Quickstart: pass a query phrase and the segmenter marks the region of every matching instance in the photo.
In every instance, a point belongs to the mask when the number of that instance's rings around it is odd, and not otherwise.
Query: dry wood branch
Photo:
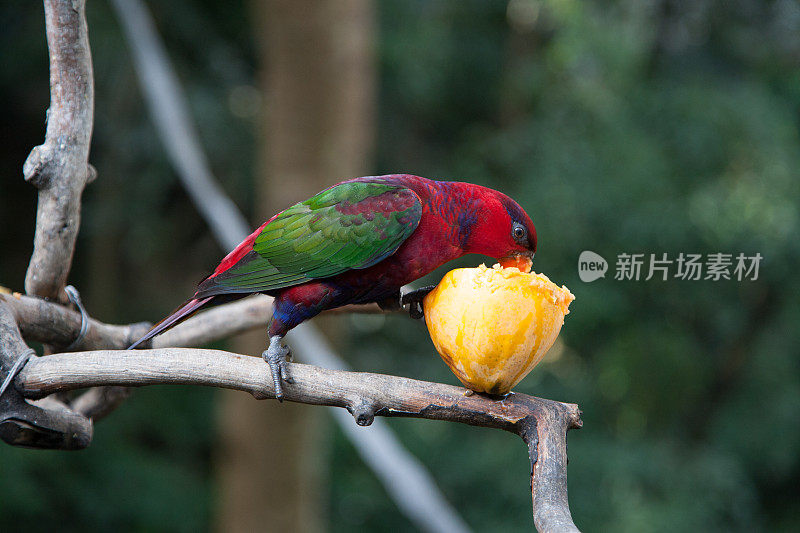
[[[501,400],[493,400],[478,394],[466,397],[464,388],[386,375],[327,369],[295,362],[289,366],[294,383],[286,386],[286,400],[303,403],[344,407],[353,413],[360,425],[370,425],[374,416],[403,416],[452,421],[516,432],[518,423],[524,419],[553,409],[553,405],[561,406],[554,417],[568,413],[577,421],[577,406],[516,394]],[[160,384],[206,385],[245,391],[260,399],[274,398],[273,384],[267,368],[260,358],[217,350],[177,348],[127,351],[105,350],[55,354],[30,361],[17,378],[16,386],[26,397],[39,398],[53,393],[104,385],[137,386]]]
[[[77,338],[81,325],[81,314],[57,303],[39,298],[16,294],[0,294],[0,302],[4,302],[12,311],[24,339],[65,348]],[[146,332],[149,328],[149,324],[145,323],[126,325],[110,325],[90,318],[90,324],[84,339],[74,348],[83,350],[92,349],[111,348],[124,349]]]
[[[54,399],[46,397],[38,402],[28,402],[15,388],[11,387],[0,396],[0,438],[11,445],[42,448],[79,449],[88,446],[92,437],[92,422]],[[0,299],[0,381],[4,380],[7,374],[17,361],[29,351],[23,340],[15,322],[13,314],[6,304]]]
[[[199,346],[256,328],[264,328],[272,312],[272,298],[264,295],[258,295],[219,306],[198,314],[152,340],[152,348]],[[50,301],[18,294],[0,294],[0,302],[5,302],[12,311],[24,339],[64,347],[73,342],[77,337],[81,324],[80,313]],[[91,318],[87,334],[74,348],[80,350],[107,349],[111,348],[124,349],[140,338],[150,327],[150,323],[139,323],[127,325],[110,325]],[[334,313],[348,312],[383,313],[376,305],[351,305],[330,312]]]
[[[271,298],[264,296],[247,299],[216,308],[196,316],[153,340],[152,345],[156,347],[179,346],[197,346],[266,324],[271,308]],[[76,339],[81,326],[80,314],[54,302],[18,294],[0,294],[0,303],[9,307],[25,339],[62,347],[69,345]],[[149,328],[149,323],[125,325],[110,325],[91,319],[87,333],[74,348],[85,350],[108,348],[125,349],[142,336]],[[93,420],[100,420],[115,410],[130,394],[128,387],[108,386],[89,390],[73,400],[71,409]]]
[[[295,383],[287,387],[286,400],[312,404],[345,407],[360,425],[371,425],[375,416],[403,416],[453,421],[519,433],[528,445],[532,468],[532,494],[535,522],[539,531],[576,531],[568,509],[566,475],[566,431],[582,426],[577,406],[516,394],[500,401],[477,395],[466,397],[462,388],[384,375],[325,369],[309,365],[293,364],[291,370]],[[246,391],[258,398],[274,397],[271,380],[261,359],[221,351],[173,348],[127,352],[106,350],[52,355],[30,361],[16,380],[16,387],[26,397],[36,398],[57,392],[97,386],[91,394],[124,396],[127,387],[157,384],[186,384],[215,386]],[[264,324],[269,298],[253,298],[229,304],[194,317],[175,330],[178,334],[172,341],[190,343],[209,340],[208,331],[224,322],[228,328],[223,334]],[[61,332],[63,343],[79,328],[79,315],[56,304],[35,298],[0,295],[0,303],[16,316],[31,318],[38,312],[46,317],[54,331]],[[87,343],[125,343],[130,338],[131,328],[127,326],[108,326],[98,322],[87,337]],[[118,403],[118,398],[102,398],[99,402],[83,396],[73,407],[76,412],[97,416],[105,414],[92,409]],[[46,327],[40,323],[23,329],[42,335]]]
[[[93,121],[94,97],[92,66],[84,8],[86,0],[46,0],[44,4],[50,63],[51,101],[47,116],[47,128],[45,142],[32,150],[23,168],[25,179],[39,189],[39,194],[34,249],[26,275],[25,286],[27,293],[64,301],[62,292],[70,269],[80,220],[80,198],[85,185],[95,177],[95,170],[87,164]]]
[[[464,388],[386,375],[325,369],[296,363],[289,366],[294,383],[285,386],[285,398],[290,401],[347,408],[359,425],[370,425],[376,416],[398,416],[450,421],[519,433],[528,445],[532,468],[532,493],[535,523],[539,531],[576,531],[568,506],[566,476],[566,434],[569,429],[582,427],[578,406],[515,393],[500,401],[480,395],[464,396]],[[34,398],[58,392],[96,386],[139,386],[161,384],[206,385],[245,391],[260,399],[274,398],[273,383],[263,362],[258,358],[216,350],[168,348],[124,352],[114,351],[95,351],[53,355],[31,361],[18,376],[15,385],[24,396]]]
[[[272,298],[264,295],[259,295],[223,305],[201,313],[152,340],[151,344],[153,348],[199,346],[255,328],[264,328],[271,313]],[[4,302],[12,312],[25,340],[64,347],[75,341],[81,326],[80,314],[54,302],[18,294],[0,294],[0,302]],[[149,328],[148,322],[128,325],[110,325],[91,319],[86,335],[74,348],[80,350],[86,350],[110,348],[125,349],[142,336]],[[130,391],[123,387],[106,387],[85,392],[71,403],[72,410],[97,421],[109,414],[130,395]],[[382,312],[376,305],[348,306],[334,311]]]
[[[568,504],[566,471],[567,461],[567,448],[566,435],[568,430],[581,427],[580,411],[573,404],[547,404],[547,409],[541,409],[542,405],[535,405],[536,413],[519,424],[519,433],[528,446],[531,463],[531,485],[534,521],[539,532],[575,532],[579,531],[573,522]]]
[[[259,295],[223,305],[201,313],[152,340],[151,344],[153,348],[199,346],[255,328],[264,328],[271,313],[272,298],[264,295]],[[12,312],[24,339],[61,347],[69,345],[77,338],[81,325],[80,314],[54,302],[18,294],[0,294],[0,302],[4,302]],[[142,336],[149,328],[149,322],[126,325],[110,325],[91,319],[86,335],[74,348],[80,350],[86,350],[110,348],[125,349]],[[94,420],[98,420],[109,414],[130,396],[130,391],[123,387],[105,387],[87,391],[72,402],[71,409]],[[375,305],[346,306],[333,312],[349,311],[358,312],[383,312]]]
[[[580,427],[580,415],[576,405],[513,393],[501,401],[478,394],[467,396],[464,388],[387,375],[328,369],[294,362],[289,367],[295,383],[286,385],[286,400],[310,404],[344,407],[353,413],[360,425],[369,425],[374,416],[404,416],[457,422],[520,433],[519,423],[530,417],[541,418],[542,425],[549,426],[556,420],[560,425],[555,430]],[[139,386],[161,384],[203,385],[245,391],[260,399],[275,398],[272,380],[267,368],[260,358],[218,350],[177,348],[126,351],[104,350],[55,354],[30,361],[16,379],[16,388],[28,398],[39,398],[53,393],[104,385]],[[552,418],[544,419],[541,414],[548,414]]]

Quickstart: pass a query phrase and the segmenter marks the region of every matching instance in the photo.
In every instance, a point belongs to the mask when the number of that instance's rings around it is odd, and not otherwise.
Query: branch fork
[[[64,404],[53,398],[45,398],[38,402],[28,402],[18,387],[19,374],[12,383],[0,396],[0,438],[8,444],[24,447],[71,450],[85,448],[91,441],[93,430],[92,420],[70,409]],[[21,359],[29,356],[30,349],[24,342],[8,305],[0,299],[0,382],[4,381],[11,373],[15,372]],[[38,358],[34,356],[29,359],[28,363]]]

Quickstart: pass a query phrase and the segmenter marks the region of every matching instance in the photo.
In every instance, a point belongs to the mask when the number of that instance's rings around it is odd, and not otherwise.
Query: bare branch
[[[328,369],[294,362],[288,366],[294,383],[286,385],[285,400],[308,404],[344,407],[354,415],[359,425],[370,425],[374,416],[398,416],[450,421],[520,433],[519,423],[529,417],[541,419],[541,425],[550,425],[552,420],[557,420],[563,429],[580,426],[580,416],[577,406],[514,393],[499,401],[478,394],[465,395],[465,388],[387,375]],[[248,392],[258,399],[274,398],[274,385],[267,369],[260,358],[218,350],[179,348],[126,351],[104,350],[55,354],[30,361],[16,378],[15,385],[27,398],[40,398],[53,393],[103,385],[140,386],[162,384],[213,386]],[[549,414],[550,419],[542,418],[543,413]]]
[[[154,348],[199,346],[256,328],[263,328],[272,313],[272,298],[265,295],[256,295],[249,298],[216,307],[195,316],[152,340],[151,344]],[[80,314],[61,305],[43,299],[17,294],[0,294],[0,303],[5,303],[13,314],[24,339],[62,347],[69,345],[77,336],[81,326]],[[81,350],[110,348],[125,349],[142,336],[149,328],[149,322],[127,325],[109,325],[90,318],[90,324],[85,336],[74,348]],[[123,387],[104,387],[87,391],[72,402],[71,409],[95,420],[105,417],[130,396],[130,391]],[[368,312],[383,312],[376,306],[361,305],[342,308],[346,310]],[[341,365],[336,359],[325,360],[333,368]],[[317,353],[325,353],[324,348]]]
[[[80,199],[85,185],[95,178],[95,170],[87,164],[93,124],[94,94],[92,66],[84,8],[86,0],[44,0],[45,14],[50,63],[51,101],[47,116],[47,128],[45,142],[32,150],[23,168],[25,179],[39,189],[39,195],[34,249],[26,275],[25,286],[27,293],[65,301],[62,293],[71,265],[80,219]]]
[[[536,413],[519,423],[519,433],[528,446],[531,463],[531,482],[534,522],[539,532],[579,532],[572,519],[568,504],[567,481],[567,449],[566,434],[568,430],[582,427],[580,412],[575,405],[567,404],[549,404],[546,409],[540,409],[541,405],[535,405]]]
[[[198,314],[152,340],[153,348],[199,346],[256,328],[263,328],[271,316],[272,308],[272,298],[265,295],[255,295],[248,298],[216,307]],[[38,298],[17,294],[0,294],[0,302],[5,302],[12,311],[24,339],[64,347],[73,342],[77,336],[81,325],[81,318],[79,313],[56,303]],[[147,332],[150,326],[149,322],[126,325],[110,325],[91,318],[88,330],[82,341],[74,347],[80,350],[88,350],[110,348],[125,349]],[[383,313],[376,305],[354,305],[330,311],[330,313],[350,312]],[[339,363],[331,362],[328,366],[339,367]]]
[[[566,469],[566,431],[582,426],[578,406],[514,393],[503,400],[494,400],[478,394],[465,397],[463,388],[386,375],[335,370],[296,363],[289,366],[294,383],[286,386],[285,398],[290,401],[347,408],[359,425],[371,425],[375,416],[399,416],[451,421],[477,426],[501,429],[520,434],[528,444],[532,468],[532,493],[535,523],[539,531],[578,531],[571,519],[567,498]],[[39,397],[58,392],[94,386],[118,385],[127,387],[160,384],[206,385],[245,391],[260,399],[274,398],[273,383],[262,361],[258,358],[216,350],[167,348],[163,349],[122,352],[116,351],[96,351],[53,355],[31,361],[17,377],[16,386],[27,397]]]
[[[295,384],[287,387],[286,400],[347,408],[359,425],[370,425],[375,416],[404,416],[461,422],[473,425],[503,429],[520,434],[528,445],[532,468],[532,492],[535,522],[540,531],[576,531],[568,509],[566,477],[566,431],[582,426],[577,406],[515,394],[500,402],[478,395],[465,397],[463,388],[383,375],[332,370],[294,363],[291,368]],[[75,411],[94,417],[104,416],[103,407],[117,404],[130,387],[161,383],[207,385],[246,391],[259,398],[274,397],[273,385],[261,359],[220,351],[167,348],[134,352],[100,351],[57,354],[29,362],[16,380],[16,387],[27,396],[40,397],[55,392],[98,386],[87,394],[108,396],[96,401],[87,395],[72,406]],[[234,329],[262,325],[269,298],[254,298],[229,304],[190,319],[181,326],[184,330],[173,340],[191,343],[198,339],[208,339],[206,326],[225,316]],[[0,295],[0,304],[24,316],[36,309],[48,312],[55,331],[75,331],[79,326],[79,315],[58,305],[33,298]],[[113,336],[106,342],[113,343],[130,335],[125,326],[110,326],[96,323],[85,342],[103,343],[103,335]],[[372,450],[376,442],[394,443],[384,427],[377,432],[370,432],[365,450]],[[302,349],[324,350],[312,332]],[[417,461],[400,452],[401,464],[413,468]],[[417,474],[428,477],[424,469],[418,469]],[[352,425],[341,424],[352,432]],[[416,486],[434,486],[427,482]],[[60,319],[72,324],[65,327]],[[41,332],[38,326],[31,331]]]
[[[60,347],[66,347],[76,339],[81,325],[81,315],[77,312],[56,303],[39,298],[17,294],[0,294],[0,302],[4,302],[13,313],[22,335],[26,340],[39,342]],[[125,348],[143,335],[149,328],[149,324],[145,323],[126,325],[109,325],[91,318],[87,333],[75,349]]]
[[[371,425],[375,416],[397,416],[443,420],[510,431],[521,435],[528,445],[532,468],[532,493],[535,523],[539,531],[578,531],[571,519],[567,498],[566,467],[566,431],[582,426],[578,406],[515,393],[502,400],[494,400],[481,395],[464,396],[464,388],[386,375],[335,370],[295,363],[289,367],[294,383],[286,386],[285,398],[290,401],[347,408],[359,425]],[[260,399],[274,398],[273,383],[261,359],[215,350],[168,348],[128,352],[100,351],[53,355],[30,362],[17,378],[16,386],[25,396],[38,397],[57,392],[104,385],[137,386],[163,384],[205,385],[245,391]]]

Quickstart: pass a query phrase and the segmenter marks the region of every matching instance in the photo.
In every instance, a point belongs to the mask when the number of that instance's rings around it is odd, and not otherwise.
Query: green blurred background
[[[375,88],[374,151],[366,173],[402,172],[486,184],[512,195],[532,215],[540,237],[535,267],[577,295],[556,348],[515,390],[581,405],[585,428],[569,433],[569,494],[574,520],[585,531],[796,531],[800,526],[800,277],[800,181],[800,5],[792,1],[442,1],[391,1],[372,4]],[[89,0],[87,10],[96,79],[96,118],[91,157],[100,177],[87,190],[71,282],[80,288],[89,312],[101,320],[120,323],[158,319],[183,299],[223,255],[176,178],[145,109],[120,25],[106,1]],[[97,425],[92,447],[76,454],[0,448],[0,530],[88,529],[193,531],[226,527],[219,523],[218,391],[198,388],[154,387],[138,392],[112,416]],[[184,88],[213,170],[253,225],[260,221],[253,196],[259,122],[272,103],[259,93],[259,55],[252,3],[177,0],[149,5]],[[0,4],[0,92],[5,109],[0,118],[0,283],[20,291],[31,250],[36,202],[35,190],[22,180],[21,166],[31,148],[42,142],[49,95],[42,6],[14,0]],[[428,467],[447,498],[475,531],[529,531],[532,527],[527,458],[522,442],[512,434],[420,420],[389,420],[401,441]],[[325,531],[414,531],[334,423],[321,423],[324,502],[308,512],[321,514]],[[354,368],[455,384],[456,380],[435,353],[422,323],[399,317],[337,317],[340,351]],[[619,253],[669,254],[672,259],[680,253],[760,253],[764,258],[757,281],[614,281],[614,260]],[[577,258],[582,250],[594,250],[611,262],[607,278],[585,284],[578,279]],[[321,178],[328,184],[347,177],[332,173]]]

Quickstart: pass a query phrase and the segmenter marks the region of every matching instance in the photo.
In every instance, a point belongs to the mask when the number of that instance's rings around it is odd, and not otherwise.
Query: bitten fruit
[[[438,352],[460,381],[471,390],[497,395],[506,394],[538,364],[552,345],[557,337],[574,296],[565,286],[559,287],[542,274],[524,272],[515,267],[503,268],[498,264],[493,267],[462,268],[448,272],[436,288],[426,296],[423,302],[425,319],[431,338]]]

